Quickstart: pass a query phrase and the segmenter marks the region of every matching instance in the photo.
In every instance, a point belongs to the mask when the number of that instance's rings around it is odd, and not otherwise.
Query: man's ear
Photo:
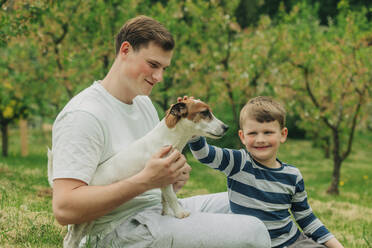
[[[121,44],[120,48],[119,53],[125,55],[127,55],[132,48],[131,44],[127,41],[125,41]]]
[[[166,125],[170,128],[174,127],[179,120],[183,117],[187,115],[187,108],[186,103],[182,102],[178,102],[178,103],[172,105],[168,111],[166,117],[165,116]]]

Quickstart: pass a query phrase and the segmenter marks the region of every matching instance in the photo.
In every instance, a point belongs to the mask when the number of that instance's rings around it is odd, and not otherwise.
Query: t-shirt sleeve
[[[53,163],[53,179],[60,178],[68,178],[77,179],[89,184],[90,181],[99,163],[105,142],[103,130],[98,121],[93,115],[83,111],[75,111],[66,114],[55,122],[53,128],[52,141]]]

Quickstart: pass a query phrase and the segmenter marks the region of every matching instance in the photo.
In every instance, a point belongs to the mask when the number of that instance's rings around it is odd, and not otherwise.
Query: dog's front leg
[[[172,209],[176,218],[183,218],[187,217],[191,214],[185,210],[179,203],[176,195],[171,184],[167,186],[161,189],[162,193],[162,194],[163,214],[170,215],[169,207]]]
[[[162,215],[173,215],[173,213],[170,208],[169,205],[164,196],[164,194],[163,192],[161,196],[162,198]]]

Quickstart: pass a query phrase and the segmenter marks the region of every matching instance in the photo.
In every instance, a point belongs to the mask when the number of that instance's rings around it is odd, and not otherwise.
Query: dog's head
[[[209,106],[205,103],[199,100],[187,99],[172,105],[167,112],[165,119],[166,124],[168,128],[172,128],[180,126],[180,128],[184,129],[184,132],[188,132],[190,135],[203,136],[216,139],[220,138],[224,135],[228,128],[228,126],[214,116]]]

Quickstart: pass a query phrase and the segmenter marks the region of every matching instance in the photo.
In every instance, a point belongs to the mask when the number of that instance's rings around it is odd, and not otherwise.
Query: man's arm
[[[58,222],[63,225],[70,224],[77,224],[93,220],[106,214],[122,204],[141,194],[150,189],[163,187],[170,184],[173,184],[179,181],[185,181],[185,174],[188,179],[188,174],[190,167],[186,162],[185,157],[178,151],[174,149],[168,157],[163,157],[171,151],[171,147],[167,147],[162,149],[147,162],[145,168],[139,173],[129,178],[109,185],[101,186],[89,186],[84,182],[74,179],[55,179],[53,185],[53,212]]]

